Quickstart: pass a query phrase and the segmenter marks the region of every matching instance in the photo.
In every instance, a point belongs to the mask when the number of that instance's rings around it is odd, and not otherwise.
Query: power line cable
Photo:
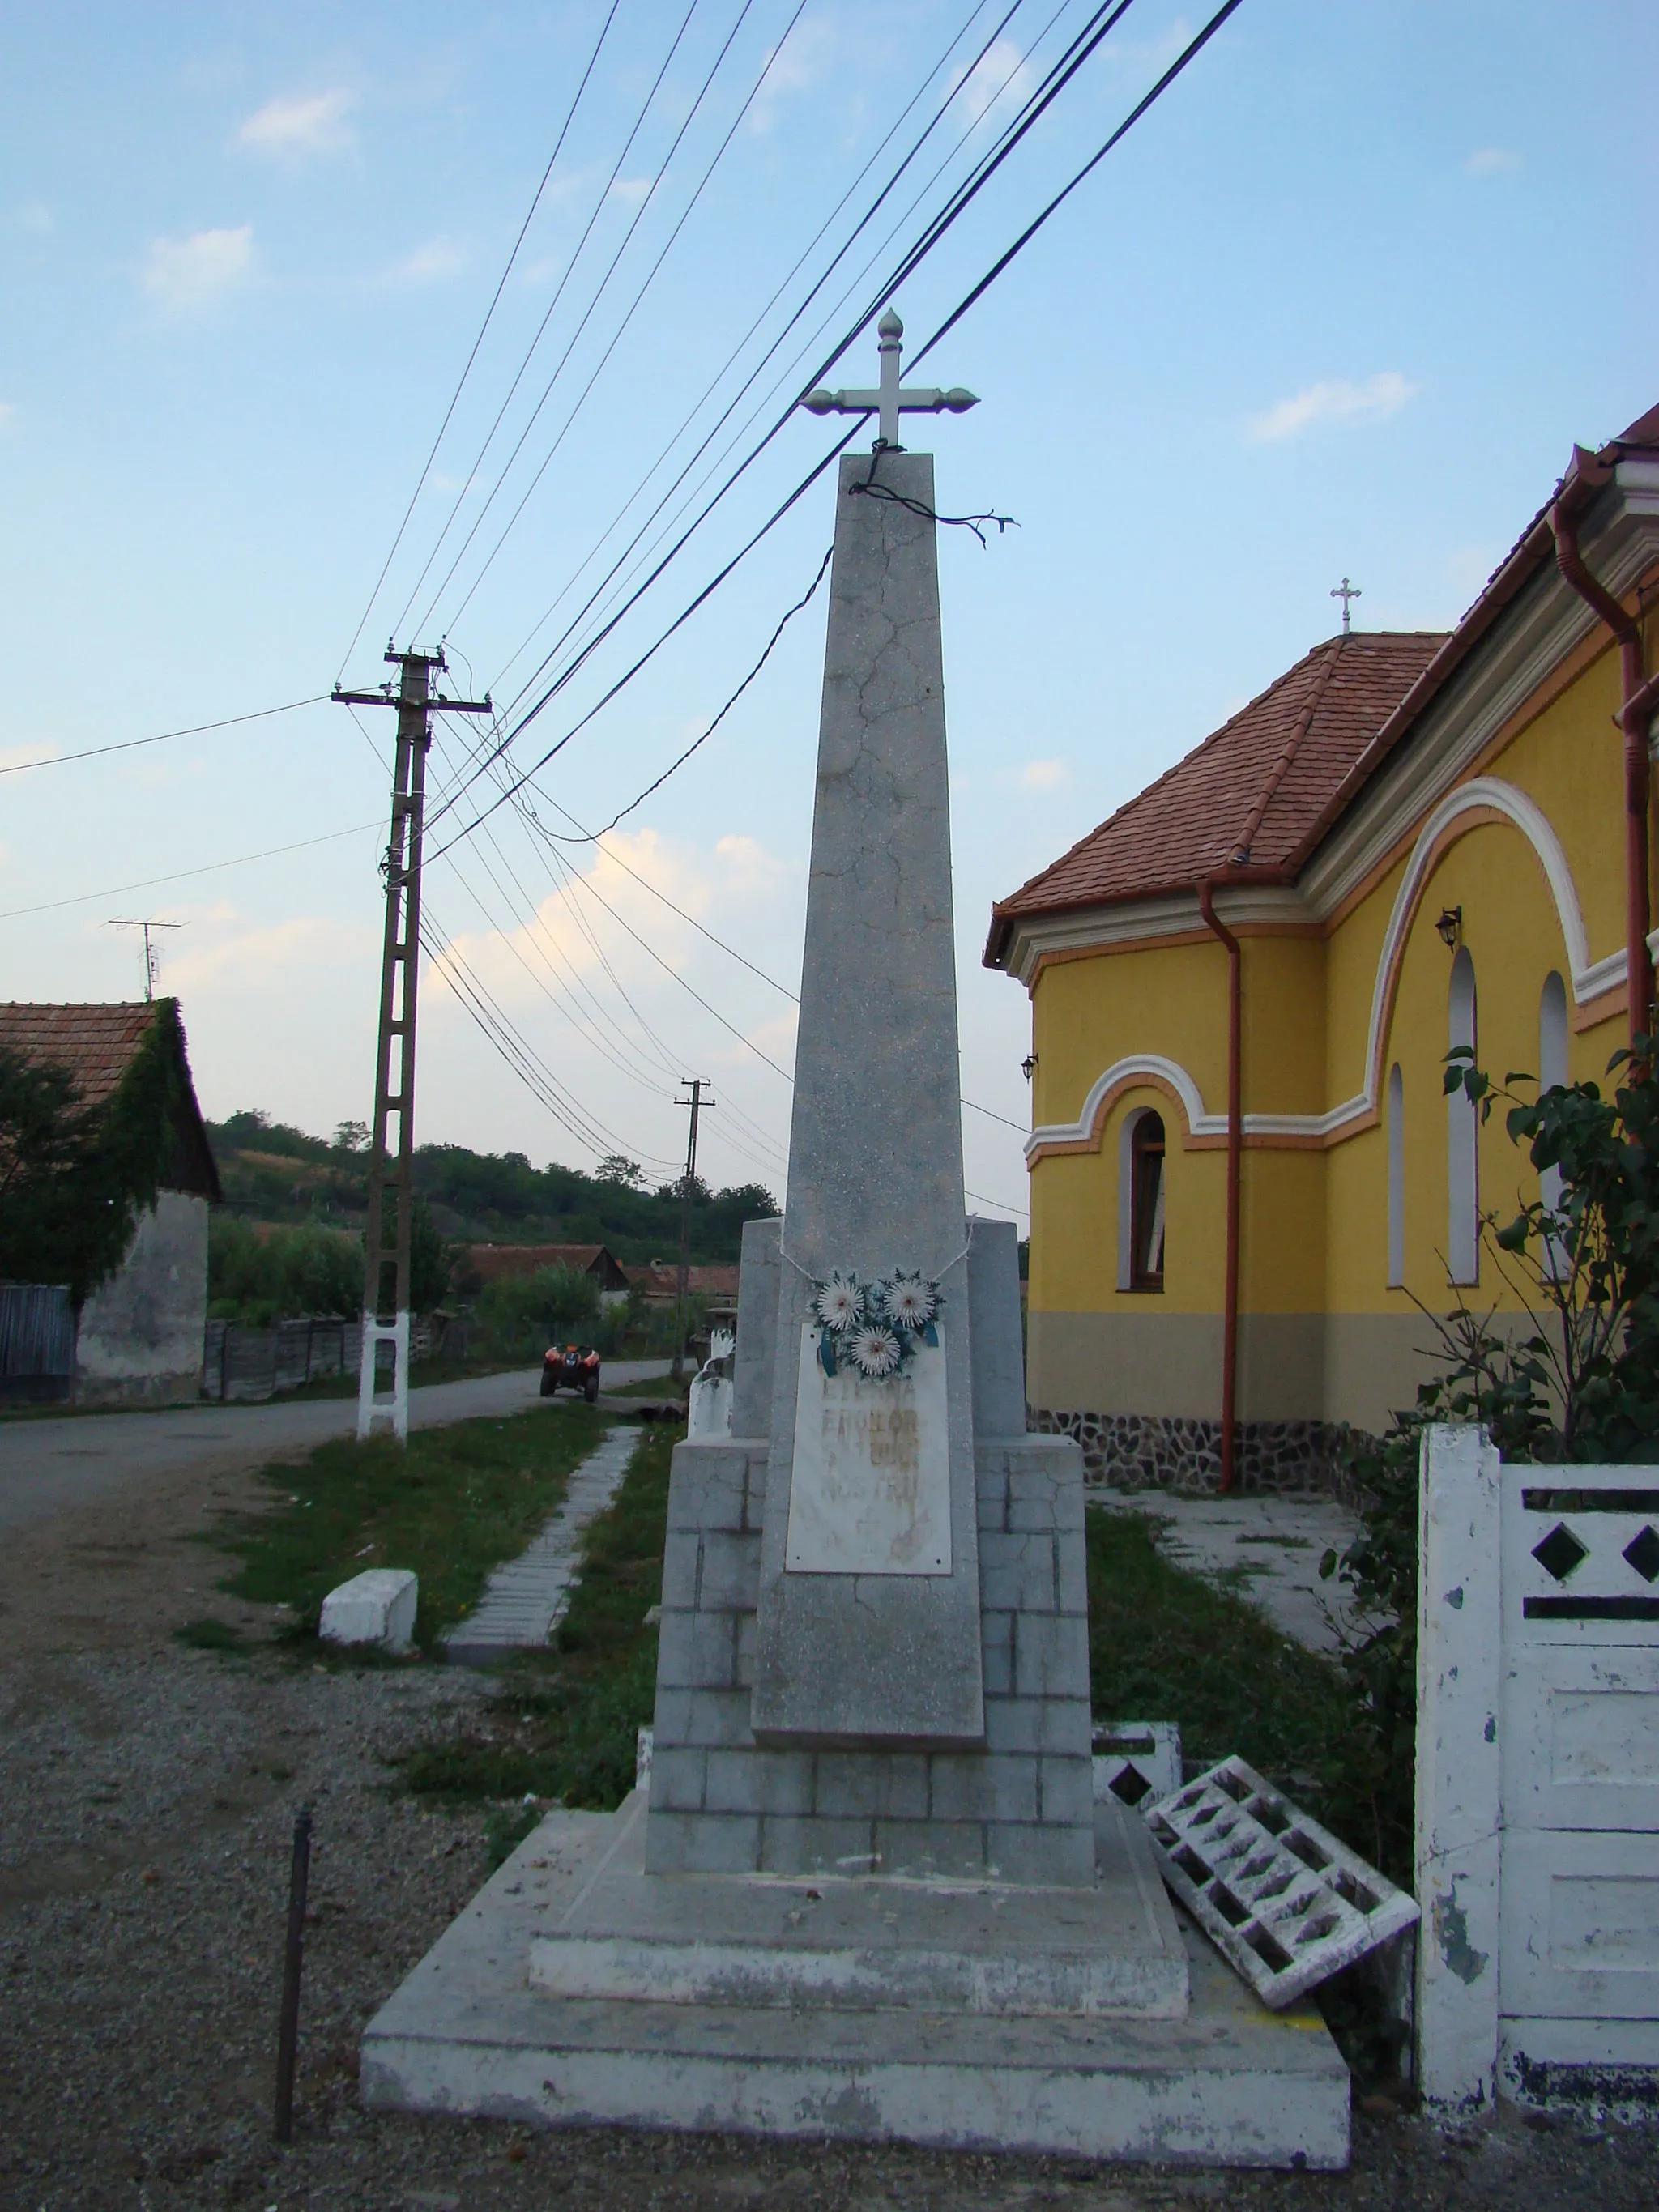
[[[897,287],[945,234],[1133,3],[1133,0],[1108,0],[1093,15],[997,142],[992,152],[983,158],[878,291],[855,325],[824,359],[806,388],[825,374]],[[567,684],[667,568],[692,536],[791,418],[798,400],[784,410],[646,579],[507,733],[496,750],[502,754]],[[790,508],[856,434],[850,429],[749,541],[612,688],[537,764],[544,764],[624,687]],[[457,794],[453,794],[438,811],[441,814],[453,805]]]
[[[499,672],[494,687],[499,689],[506,675],[623,520],[691,426],[853,196],[984,9],[988,0],[978,1],[836,203],[645,472],[617,514],[578,565],[568,581]],[[704,436],[599,587],[603,591],[729,418],[824,281],[820,278]],[[965,74],[969,79],[1024,1],[1014,0]],[[884,191],[883,198],[945,112],[942,106]],[[870,210],[829,264],[833,269],[871,218]]]
[[[0,921],[36,915],[222,871],[334,842],[373,830],[384,830],[383,820],[370,822],[280,846],[157,876],[0,913]]]
[[[613,0],[563,119],[553,149],[465,364],[381,569],[342,659],[339,672],[342,676],[372,611],[424,487],[531,224],[549,182],[617,13],[620,0]]]
[[[65,764],[144,747],[191,735],[207,733],[289,713],[326,701],[328,694],[319,694],[271,708],[210,722],[65,754],[54,754],[38,760],[16,762],[0,767],[0,775],[21,774],[41,768]]]
[[[711,157],[657,256],[638,287],[622,319],[556,436],[468,589],[449,617],[445,628],[452,628],[465,612],[534,494],[664,264],[701,200],[704,191],[763,86],[781,48],[803,14],[808,0],[799,0],[780,45],[769,57],[725,135]],[[619,263],[679,144],[702,103],[701,93],[651,189],[611,264],[611,271]],[[484,514],[482,511],[428,607],[425,619],[429,620],[438,601],[456,571]],[[747,1],[702,89],[707,92],[747,11],[751,0]],[[540,401],[501,473],[503,480],[541,410]],[[587,320],[585,316],[559,366],[567,361]]]
[[[594,203],[582,231],[568,260],[546,310],[503,399],[471,468],[463,478],[460,489],[436,540],[410,590],[399,617],[397,627],[401,629],[406,623],[411,608],[458,515],[462,503],[477,472],[480,468],[521,380],[562,299],[567,284],[574,270],[591,235],[609,200],[618,177],[638,135],[643,127],[668,70],[689,27],[700,0],[690,0],[690,3],[648,92],[636,115],[630,131],[605,182]],[[531,419],[533,422],[569,356],[570,349],[598,304],[614,270],[623,249],[619,249],[591,300],[576,331],[560,362]],[[509,467],[519,448],[516,445],[514,452],[497,479],[497,483],[486,501],[484,507],[475,520],[465,543],[470,542],[500,486],[505,473],[505,467]],[[650,192],[635,214],[624,236],[623,249],[631,237],[662,176],[660,173],[653,181]],[[746,14],[753,0],[744,0],[744,13]],[[522,444],[524,436],[528,434],[528,424],[518,441]],[[727,40],[728,45],[736,30],[735,25]],[[685,126],[683,123],[680,134],[683,137]],[[674,143],[677,148],[680,139],[677,137]],[[721,49],[722,58],[725,49]]]

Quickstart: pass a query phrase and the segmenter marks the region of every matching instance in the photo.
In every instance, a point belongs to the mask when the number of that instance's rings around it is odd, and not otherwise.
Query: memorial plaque
[[[952,1567],[945,1354],[944,1344],[918,1346],[901,1374],[869,1380],[845,1366],[828,1374],[820,1358],[820,1328],[810,1323],[802,1327],[793,1470],[785,1567],[788,1573],[948,1577]]]

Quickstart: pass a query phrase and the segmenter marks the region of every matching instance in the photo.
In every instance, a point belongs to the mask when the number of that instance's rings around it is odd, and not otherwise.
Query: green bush
[[[362,1310],[363,1256],[361,1239],[351,1233],[311,1226],[271,1228],[262,1234],[246,1221],[216,1214],[210,1224],[209,1297],[212,1317],[267,1327],[282,1319],[307,1316],[357,1316]]]
[[[599,1331],[601,1315],[600,1295],[595,1279],[575,1267],[562,1265],[541,1269],[531,1276],[500,1279],[485,1286],[474,1303],[475,1340],[486,1356],[497,1358],[538,1358],[556,1337],[592,1343]]]

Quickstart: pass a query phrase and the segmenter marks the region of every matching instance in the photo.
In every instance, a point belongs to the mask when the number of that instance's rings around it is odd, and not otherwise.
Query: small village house
[[[520,1245],[484,1243],[466,1246],[460,1267],[461,1279],[484,1286],[497,1281],[526,1279],[547,1268],[567,1267],[592,1279],[603,1301],[607,1304],[626,1298],[629,1277],[605,1244],[561,1244]]]
[[[1340,633],[1318,647],[1174,768],[994,908],[984,959],[1027,988],[1033,1021],[1029,1395],[1040,1424],[1079,1435],[1093,1474],[1135,1480],[1296,1483],[1325,1473],[1341,1424],[1379,1432],[1429,1372],[1422,1304],[1443,1313],[1462,1297],[1520,1327],[1519,1304],[1482,1245],[1480,1215],[1510,1217],[1537,1181],[1502,1124],[1442,1091],[1448,1049],[1469,1045],[1487,1070],[1598,1081],[1631,1028],[1629,972],[1641,1024],[1652,993],[1648,758],[1654,700],[1645,611],[1659,582],[1659,408],[1597,453],[1577,450],[1564,480],[1450,635]]]
[[[71,1395],[83,1405],[192,1403],[201,1389],[207,1292],[209,1206],[222,1196],[193,1086],[176,1000],[149,1003],[91,1005],[0,1005],[0,1042],[33,1060],[59,1066],[71,1073],[82,1103],[102,1111],[161,1116],[165,1125],[148,1133],[164,1161],[154,1202],[141,1212],[124,1260],[85,1299],[75,1321]]]

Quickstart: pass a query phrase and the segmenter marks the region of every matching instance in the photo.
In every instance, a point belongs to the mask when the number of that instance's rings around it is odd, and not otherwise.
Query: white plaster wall
[[[207,1296],[208,1200],[197,1195],[162,1190],[154,1208],[141,1217],[124,1263],[87,1301],[82,1310],[76,1342],[75,1396],[79,1402],[190,1402],[198,1395],[201,1382]]]

